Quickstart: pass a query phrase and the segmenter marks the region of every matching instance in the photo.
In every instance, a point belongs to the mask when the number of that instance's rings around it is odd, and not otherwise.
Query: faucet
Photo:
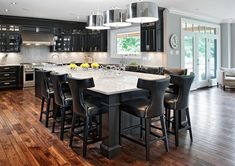
[[[57,60],[58,60],[56,64],[58,65],[60,62],[63,67],[63,62],[61,56],[57,53],[54,54],[53,53],[51,57],[52,59],[57,58]]]

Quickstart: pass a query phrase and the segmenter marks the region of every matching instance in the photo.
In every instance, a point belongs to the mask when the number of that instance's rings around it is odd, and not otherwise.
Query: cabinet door
[[[0,52],[5,52],[6,50],[7,41],[6,38],[6,33],[0,33]]]
[[[101,33],[99,37],[98,42],[100,45],[99,51],[103,52],[107,52],[107,43],[108,45],[107,40],[107,30],[103,30],[102,32],[101,30]]]
[[[6,52],[20,52],[20,48],[21,40],[20,34],[16,33],[8,33],[7,36],[7,40],[6,44],[7,42],[6,48]]]
[[[141,51],[144,52],[149,51],[150,47],[149,46],[149,34],[147,29],[143,30],[141,32]]]
[[[164,48],[163,47],[163,41],[164,43],[163,39],[164,41],[163,37],[163,33],[162,29],[157,29],[156,32],[156,51],[159,52],[163,52]]]
[[[154,29],[149,29],[148,34],[149,32],[149,43],[150,47],[149,51],[156,51],[156,30]]]

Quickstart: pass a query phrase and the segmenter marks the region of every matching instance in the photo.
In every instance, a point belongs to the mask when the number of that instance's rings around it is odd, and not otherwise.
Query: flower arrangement
[[[91,67],[94,69],[98,69],[100,65],[97,63],[95,62],[91,64]]]
[[[91,66],[87,63],[83,63],[79,66],[84,69],[87,69]]]
[[[76,70],[78,66],[74,63],[71,63],[69,66],[70,69],[75,70]]]

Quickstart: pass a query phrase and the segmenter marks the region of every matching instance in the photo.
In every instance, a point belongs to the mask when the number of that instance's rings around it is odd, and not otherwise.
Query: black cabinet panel
[[[52,52],[107,52],[107,31],[93,31],[83,30],[76,34],[56,35],[55,38],[55,42],[51,49]]]
[[[1,66],[0,69],[0,89],[9,88],[23,88],[23,67],[21,66]]]
[[[159,20],[155,22],[149,23],[141,24],[141,51],[144,52],[163,52],[163,44],[164,40],[163,33],[164,35],[163,18],[163,14],[164,8],[160,8],[158,9],[159,15]]]
[[[0,52],[20,52],[20,47],[21,43],[22,43],[20,34],[15,32],[0,32]]]

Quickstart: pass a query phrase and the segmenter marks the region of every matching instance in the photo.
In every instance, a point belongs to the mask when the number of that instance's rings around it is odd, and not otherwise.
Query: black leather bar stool
[[[71,125],[70,125],[67,127],[65,127],[65,122],[71,121],[72,117],[72,99],[71,94],[67,81],[67,74],[63,74],[51,73],[51,78],[53,86],[54,92],[55,102],[58,108],[56,110],[55,108],[53,119],[52,133],[54,132],[56,123],[60,123],[60,139],[63,140],[64,136],[65,129],[70,129]]]
[[[189,130],[190,136],[191,141],[193,141],[191,125],[191,124],[188,105],[190,88],[194,79],[194,74],[190,72],[190,75],[171,75],[171,80],[169,81],[175,85],[177,87],[178,91],[176,94],[168,93],[165,94],[164,100],[164,104],[166,109],[167,119],[168,124],[167,127],[169,130],[169,123],[174,123],[174,131],[169,131],[168,129],[168,132],[174,134],[175,136],[175,144],[177,147],[179,143],[178,139],[179,135],[178,136],[179,131],[184,130]],[[182,127],[181,122],[181,111],[185,111],[186,113],[187,121],[187,125]],[[171,119],[171,110],[175,111],[174,112],[173,121]]]
[[[46,115],[46,119],[45,126],[48,127],[49,119],[50,118],[54,117],[51,115],[54,110],[54,101],[53,104],[53,108],[52,110],[50,109],[51,105],[51,100],[55,101],[54,100],[54,93],[53,89],[49,86],[50,78],[50,71],[49,71],[41,70],[43,71],[39,71],[42,79],[41,80],[41,105],[40,122],[42,119],[42,115],[44,114]],[[44,104],[46,101],[46,110],[44,110]]]
[[[87,101],[84,97],[84,92],[88,89],[86,88],[91,88],[95,86],[94,83],[93,78],[83,79],[68,78],[69,85],[72,93],[73,105],[73,117],[71,131],[70,143],[70,147],[72,147],[73,139],[74,136],[76,136],[83,140],[83,156],[86,157],[87,151],[87,145],[102,140],[102,114],[105,113],[102,109],[101,106],[99,106],[90,101]],[[76,125],[78,121],[81,121],[78,126]],[[97,115],[99,117],[99,121],[96,120]]]
[[[173,68],[164,68],[163,70],[163,74],[166,75],[187,75],[187,69]],[[170,83],[170,84],[166,90],[166,92],[176,94],[178,91],[177,85],[176,87],[175,85]]]
[[[169,84],[170,79],[168,76],[167,78],[158,80],[147,80],[139,79],[138,82],[137,87],[146,90],[148,90],[150,95],[149,99],[140,98],[127,101],[121,103],[120,108],[120,115],[122,110],[123,111],[139,118],[145,120],[145,127],[143,127],[141,123],[138,127],[140,127],[140,136],[142,136],[142,130],[146,131],[145,132],[145,140],[144,142],[136,139],[125,134],[124,131],[126,131],[137,127],[137,126],[133,126],[122,129],[120,127],[120,136],[125,138],[145,147],[146,151],[146,160],[148,161],[150,157],[150,143],[154,142],[155,141],[164,140],[166,151],[168,152],[169,150],[167,134],[165,123],[164,114],[164,94],[166,89]],[[157,135],[158,134],[152,132],[151,129],[151,120],[154,118],[158,118],[156,117],[160,117],[161,124],[161,128],[163,133],[163,136]],[[154,136],[155,139],[152,141],[150,141],[150,135]],[[120,124],[121,122],[121,117],[120,119]]]

